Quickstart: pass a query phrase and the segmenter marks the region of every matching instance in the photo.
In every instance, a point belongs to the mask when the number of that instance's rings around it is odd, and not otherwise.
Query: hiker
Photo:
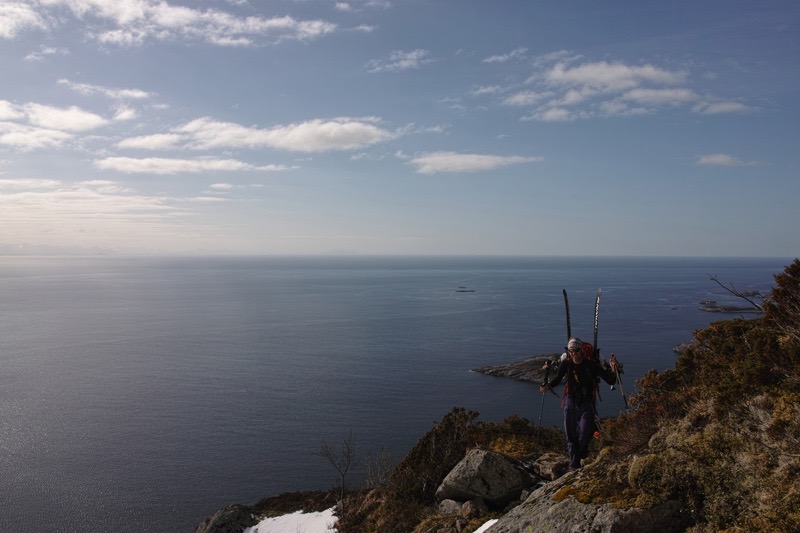
[[[541,385],[540,392],[545,393],[560,383],[566,375],[567,381],[563,402],[564,412],[564,426],[567,442],[567,449],[570,460],[569,469],[574,470],[581,467],[581,459],[587,458],[589,443],[595,431],[595,418],[596,414],[595,397],[600,377],[612,386],[616,383],[616,372],[620,367],[616,357],[612,354],[608,366],[594,355],[594,347],[589,343],[584,343],[578,338],[571,338],[568,342],[566,357],[562,357],[555,377]]]

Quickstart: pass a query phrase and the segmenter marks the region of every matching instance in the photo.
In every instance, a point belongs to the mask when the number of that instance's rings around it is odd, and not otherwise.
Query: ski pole
[[[545,371],[544,377],[542,385],[548,384],[550,370],[553,363],[549,358],[545,363],[543,367]],[[544,400],[546,395],[543,392],[539,418],[538,421],[538,425],[541,426],[541,422],[543,413],[544,405]],[[550,388],[550,393],[551,391],[557,398],[557,394]]]
[[[620,386],[620,390],[626,410],[629,408],[627,400],[622,383],[619,370],[620,366],[618,362],[614,367],[617,382]],[[612,352],[611,356],[614,357],[614,355]]]
[[[549,377],[550,365],[550,360],[547,360],[544,365],[545,372],[543,381],[542,385],[545,385],[548,381]],[[542,417],[543,413],[544,407],[545,394],[542,394],[542,398],[541,402],[540,413],[538,420],[538,425],[541,426]]]

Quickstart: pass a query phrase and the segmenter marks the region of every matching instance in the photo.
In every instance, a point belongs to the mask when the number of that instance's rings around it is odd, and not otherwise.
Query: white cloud
[[[132,188],[120,186],[120,185],[112,181],[106,180],[88,180],[77,183],[78,186],[89,187],[98,192],[107,194],[130,193],[135,192]]]
[[[123,240],[129,245],[149,247],[179,230],[180,220],[191,212],[177,206],[178,200],[159,195],[151,196],[137,194],[130,189],[105,180],[98,180],[70,183],[54,180],[1,180],[0,185],[0,233],[5,236],[14,236],[16,240],[58,245],[68,242],[81,242],[87,245],[116,246]]]
[[[539,102],[547,95],[534,91],[521,91],[507,97],[501,102],[505,105],[512,106],[529,106]]]
[[[417,49],[412,51],[393,51],[387,59],[375,60],[369,61],[366,65],[367,70],[372,73],[385,72],[395,72],[418,68],[433,61],[427,58],[429,51],[422,49]]]
[[[144,136],[134,137],[122,140],[116,146],[120,148],[142,149],[151,150],[169,150],[177,148],[185,140],[185,136],[177,133],[170,133],[166,134],[156,134]]]
[[[197,159],[147,158],[112,157],[93,161],[96,167],[103,170],[110,170],[127,173],[169,174],[184,173],[194,173],[212,171],[267,171],[272,172],[289,170],[290,167],[278,165],[257,166],[239,161],[230,159],[201,158]]]
[[[688,75],[684,72],[672,72],[649,65],[637,66],[630,66],[620,63],[596,62],[583,64],[575,67],[570,67],[563,63],[558,63],[545,74],[545,80],[551,84],[561,86],[581,86],[610,91],[619,91],[637,87],[643,82],[672,85],[683,83]]]
[[[194,120],[176,129],[175,131],[190,136],[189,147],[196,149],[205,149],[226,147],[259,148],[267,147],[302,152],[318,152],[357,149],[393,138],[391,133],[376,126],[373,119],[364,120],[345,118],[330,120],[317,119],[305,122],[266,129],[247,127],[233,123],[215,121],[207,117]]]
[[[269,18],[250,16],[242,18],[227,12],[214,9],[198,9],[170,4],[166,1],[138,0],[49,0],[38,4],[38,10],[33,6],[19,2],[0,4],[0,37],[11,39],[24,29],[48,29],[48,21],[59,21],[64,10],[71,12],[74,17],[86,22],[86,35],[102,43],[124,46],[138,46],[150,40],[184,39],[205,41],[215,44],[229,46],[251,45],[260,39],[272,42],[288,40],[312,40],[337,30],[336,24],[321,20],[298,20],[288,16]],[[91,24],[91,19],[98,20],[100,24]],[[106,29],[104,25],[112,26]]]
[[[210,185],[210,189],[221,191],[227,191],[232,189],[234,185],[227,183],[217,183]]]
[[[481,86],[474,89],[469,93],[474,96],[491,95],[501,93],[503,90],[501,86],[497,85],[493,85],[489,86]]]
[[[138,89],[122,89],[112,88],[96,85],[72,82],[67,79],[59,79],[57,84],[66,86],[72,90],[86,96],[97,94],[113,99],[147,99],[153,97],[155,94]]]
[[[0,120],[15,120],[23,118],[24,114],[21,109],[10,102],[4,100],[0,100]]]
[[[42,45],[39,50],[29,53],[24,59],[27,61],[38,61],[42,60],[46,57],[51,56],[62,56],[69,55],[69,51],[67,49],[59,47],[46,47]]]
[[[71,134],[46,128],[42,128],[8,122],[0,122],[0,145],[8,146],[21,151],[28,151],[43,148],[58,148],[63,146],[67,142],[73,138]]]
[[[27,179],[0,179],[0,189],[24,189],[28,190],[33,189],[51,189],[60,185],[59,180],[47,179],[35,179],[29,178]]]
[[[13,0],[0,2],[0,38],[9,39],[13,39],[21,32],[28,29],[44,29],[48,26],[42,16],[35,10],[34,6],[27,2]]]
[[[224,198],[207,196],[201,197],[195,197],[190,199],[191,202],[204,203],[212,203],[227,202],[228,200]]]
[[[125,121],[132,120],[138,117],[138,114],[136,110],[127,106],[119,106],[116,110],[113,119],[115,121]]]
[[[537,111],[531,115],[522,118],[525,120],[536,120],[544,122],[565,122],[572,121],[580,117],[578,115],[565,108],[559,107],[554,107],[550,108],[545,108]]]
[[[60,108],[44,105],[31,103],[22,106],[30,122],[35,126],[62,131],[78,132],[90,130],[100,127],[108,123],[106,119],[95,114],[81,109],[76,106],[72,106],[68,108]]]
[[[504,63],[513,60],[517,60],[526,59],[527,49],[528,48],[520,47],[506,54],[498,55],[494,55],[486,58],[481,61],[487,63]]]
[[[682,108],[703,114],[742,112],[750,109],[747,105],[735,102],[705,102],[698,93],[689,87],[689,75],[687,71],[666,69],[651,64],[637,65],[606,61],[582,62],[580,57],[570,57],[565,51],[537,58],[533,65],[536,71],[525,83],[533,88],[515,92],[501,100],[501,105],[533,108],[522,120],[533,120],[547,122],[559,122],[600,117],[643,115],[653,113],[664,107]]]
[[[734,167],[747,165],[746,163],[735,157],[728,154],[720,153],[711,154],[700,156],[696,159],[696,164],[706,166],[715,166]]]
[[[432,174],[446,172],[469,172],[486,171],[510,165],[542,161],[541,157],[500,156],[476,154],[468,154],[444,151],[431,153],[415,157],[409,160],[410,164],[416,167],[416,172],[424,174]]]
[[[684,88],[654,89],[641,88],[638,88],[625,92],[621,98],[645,105],[679,105],[697,100],[698,96],[691,90]]]

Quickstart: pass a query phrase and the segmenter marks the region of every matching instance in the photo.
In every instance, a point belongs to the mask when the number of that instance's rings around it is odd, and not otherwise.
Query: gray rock
[[[519,468],[512,462],[500,454],[485,450],[474,449],[469,451],[463,460],[446,476],[436,493],[438,500],[451,499],[464,502],[478,498],[483,499],[489,507],[501,508],[510,502],[518,498],[522,490],[530,485],[532,481],[530,476]]]
[[[460,515],[462,508],[462,503],[451,499],[445,499],[440,502],[438,509],[438,513],[446,515]]]
[[[240,504],[233,504],[216,512],[215,514],[207,518],[196,528],[195,533],[241,533],[245,528],[254,526],[259,522],[254,516],[250,508]]]
[[[461,516],[466,519],[470,520],[484,516],[488,514],[489,510],[485,502],[479,498],[474,499],[464,503],[461,508]]]
[[[550,452],[548,452],[539,457],[532,465],[532,469],[537,476],[547,480],[553,481],[559,478],[568,471],[569,461],[567,456]]]
[[[678,533],[684,531],[691,523],[691,519],[679,503],[674,501],[668,501],[649,509],[630,508],[626,509],[618,509],[608,504],[584,504],[571,497],[558,501],[553,500],[553,495],[576,478],[574,474],[570,474],[537,490],[523,503],[499,519],[487,532],[492,533],[606,533]]]

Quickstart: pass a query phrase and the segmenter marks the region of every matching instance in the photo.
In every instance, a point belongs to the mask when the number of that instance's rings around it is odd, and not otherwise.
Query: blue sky
[[[800,249],[799,169],[800,3],[793,1],[631,1],[605,2],[309,0],[152,1],[148,0],[1,0],[0,5],[0,181],[0,246],[27,244],[155,253],[311,254],[344,251],[362,254],[415,254],[797,256]]]

